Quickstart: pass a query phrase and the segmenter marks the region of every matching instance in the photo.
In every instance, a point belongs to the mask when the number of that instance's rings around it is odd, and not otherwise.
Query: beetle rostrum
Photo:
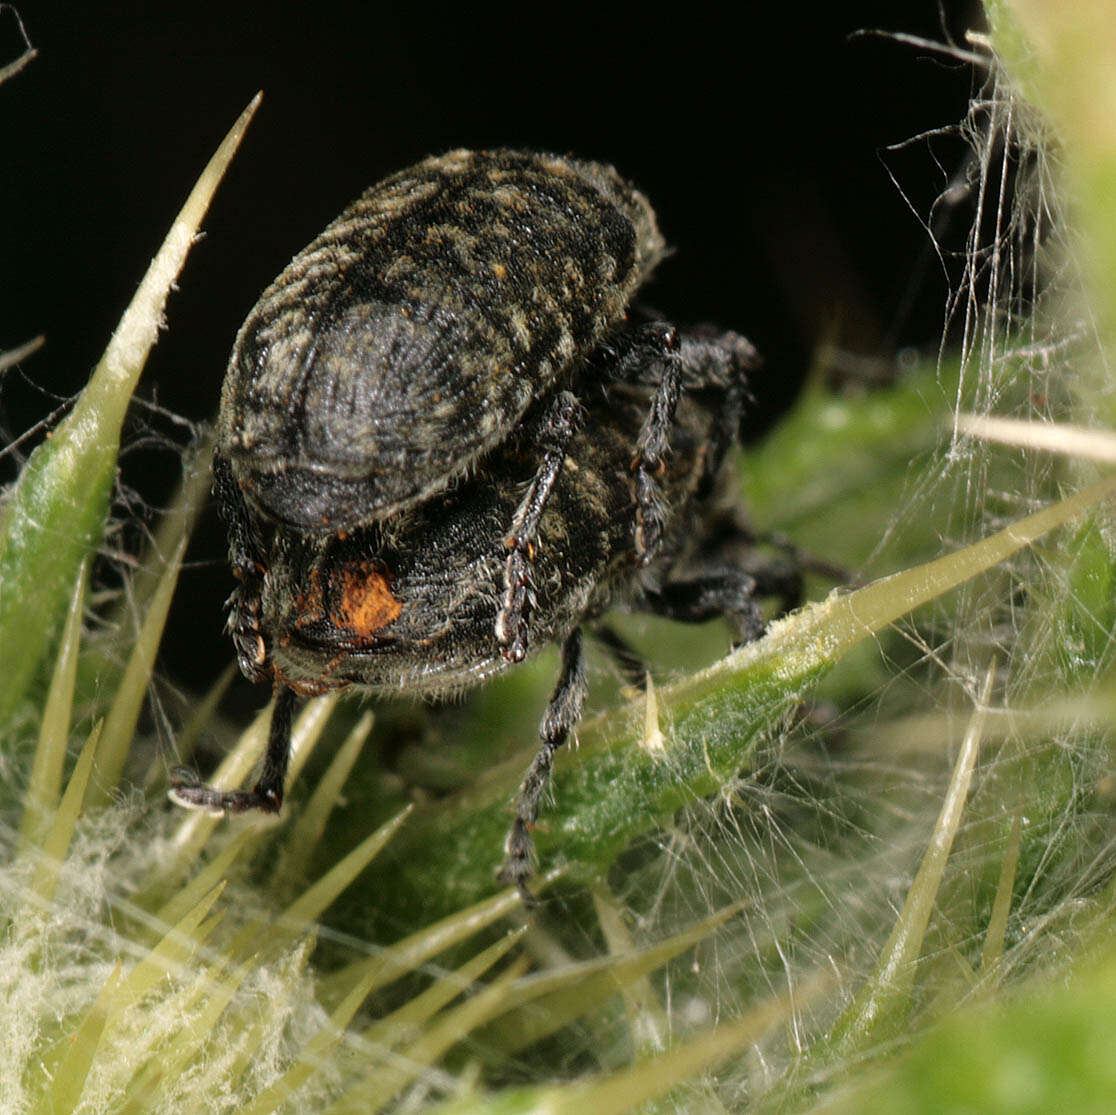
[[[757,557],[742,511],[732,497],[727,453],[736,441],[754,349],[742,336],[706,326],[682,330],[639,309],[632,300],[665,250],[648,201],[609,167],[569,157],[499,150],[451,152],[394,175],[365,193],[298,256],[266,290],[237,336],[222,392],[213,486],[229,534],[230,562],[237,579],[228,622],[243,673],[273,686],[276,700],[264,766],[253,790],[223,792],[183,779],[170,792],[180,804],[235,811],[280,809],[295,699],[342,687],[440,697],[474,686],[553,642],[562,645],[560,676],[540,725],[540,748],[519,789],[502,875],[530,901],[534,826],[556,752],[578,720],[586,691],[585,628],[640,682],[638,661],[602,618],[609,609],[651,612],[690,622],[725,615],[738,642],[763,633],[757,596],[778,596],[784,609],[798,602],[802,577],[793,559]]]

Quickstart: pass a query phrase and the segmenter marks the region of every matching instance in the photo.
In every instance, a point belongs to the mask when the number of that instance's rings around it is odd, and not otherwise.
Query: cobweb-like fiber
[[[794,988],[808,972],[833,971],[840,990],[822,1005],[802,1005],[784,1038],[755,1050],[733,1073],[704,1082],[726,1105],[756,1098],[785,1080],[870,976],[904,901],[939,809],[959,740],[990,667],[994,668],[993,721],[922,951],[908,1030],[976,994],[997,881],[1018,824],[1022,834],[998,979],[1015,978],[1070,956],[1080,914],[1114,865],[1103,777],[1108,742],[1083,703],[1112,664],[1112,615],[1090,581],[1109,562],[1105,526],[1094,521],[1062,532],[920,612],[875,644],[877,685],[834,715],[823,702],[716,802],[696,807],[612,879],[640,929],[652,933],[733,901],[746,900],[746,911],[707,946],[670,969],[660,988],[680,1029],[735,1016],[758,998]],[[957,51],[964,61],[976,60],[974,94],[963,122],[898,144],[889,154],[920,154],[943,182],[931,212],[918,214],[949,286],[935,380],[943,429],[939,451],[908,474],[905,495],[891,514],[876,553],[884,563],[911,527],[931,521],[943,552],[974,542],[1081,486],[1091,475],[1087,464],[982,443],[961,433],[959,416],[977,414],[1101,425],[1107,379],[1102,346],[1089,312],[1058,190],[1059,159],[1042,122],[977,39],[978,53]],[[1032,726],[1034,712],[1064,708],[1060,721]],[[820,1084],[830,1070],[806,1068],[805,1087]],[[950,229],[968,222],[960,242]]]

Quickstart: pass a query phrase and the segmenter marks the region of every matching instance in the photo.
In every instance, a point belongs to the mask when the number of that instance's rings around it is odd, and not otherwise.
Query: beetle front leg
[[[614,336],[601,349],[598,359],[606,362],[603,369],[612,379],[656,389],[639,435],[632,464],[637,509],[634,542],[636,561],[641,566],[649,564],[657,554],[664,528],[664,517],[656,477],[664,471],[674,413],[682,390],[716,389],[723,396],[718,415],[718,429],[712,444],[717,448],[706,463],[711,477],[719,466],[724,452],[737,438],[741,410],[747,390],[747,374],[760,363],[752,344],[737,334],[700,326],[681,332],[665,321],[651,321]]]
[[[586,665],[580,629],[574,629],[563,643],[561,673],[540,725],[541,745],[523,779],[516,800],[516,815],[505,844],[506,859],[500,873],[501,880],[516,886],[525,904],[532,907],[537,902],[526,884],[533,874],[534,845],[530,832],[537,819],[541,800],[549,785],[555,752],[565,743],[570,731],[579,719],[588,686]]]
[[[569,442],[576,426],[578,402],[569,391],[558,393],[544,419],[538,436],[544,448],[543,458],[524,497],[514,515],[505,543],[507,554],[504,575],[505,592],[495,623],[496,638],[502,646],[504,658],[512,662],[520,662],[526,656],[529,614],[534,601],[530,570],[534,554],[534,543],[542,516],[564,461]]]
[[[656,390],[638,436],[631,468],[633,473],[637,509],[634,542],[637,564],[646,565],[654,559],[660,546],[664,527],[664,514],[656,478],[665,470],[665,456],[669,447],[669,435],[681,389],[683,368],[679,335],[674,326],[664,322],[651,322],[626,337],[626,351],[621,352],[613,374],[621,380],[635,381],[646,380],[649,366],[657,369]]]
[[[232,637],[242,673],[251,681],[258,682],[268,678],[268,650],[260,628],[261,601],[266,570],[263,543],[242,492],[233,475],[228,460],[219,452],[214,452],[212,466],[214,480],[213,489],[219,512],[228,529],[230,564],[239,583],[227,602],[229,610],[227,627]]]
[[[213,812],[236,813],[258,810],[268,813],[279,813],[283,801],[286,775],[289,764],[292,720],[296,697],[294,690],[278,685],[270,724],[268,744],[259,778],[251,790],[221,791],[184,777],[172,778],[169,797],[178,804],[186,807],[206,809]]]

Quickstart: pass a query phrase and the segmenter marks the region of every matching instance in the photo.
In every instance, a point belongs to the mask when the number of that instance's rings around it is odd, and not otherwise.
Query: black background
[[[586,12],[569,6],[269,5],[208,14],[204,6],[80,5],[23,9],[26,29],[40,56],[0,90],[2,273],[0,351],[43,333],[47,344],[0,386],[0,423],[9,437],[25,430],[84,382],[194,179],[235,117],[259,88],[266,96],[168,305],[168,323],[141,382],[141,395],[195,422],[213,416],[231,339],[259,292],[292,255],[367,185],[426,154],[456,146],[512,145],[574,152],[613,163],[649,196],[676,254],[663,265],[645,299],[679,323],[707,320],[749,334],[768,361],[755,383],[754,433],[793,398],[822,336],[855,356],[881,357],[883,369],[903,347],[937,348],[947,286],[921,223],[962,163],[962,145],[945,135],[889,153],[887,147],[960,120],[974,80],[968,68],[940,54],[858,31],[879,28],[946,41],[980,19],[967,4],[853,0],[804,8],[778,4],[672,5],[668,16],[610,4]],[[163,667],[175,678],[201,685],[227,663],[220,602],[231,585],[212,515],[191,549]],[[126,458],[124,479],[156,506],[175,472],[174,454],[133,452]],[[0,63],[19,52],[11,11],[0,13]]]

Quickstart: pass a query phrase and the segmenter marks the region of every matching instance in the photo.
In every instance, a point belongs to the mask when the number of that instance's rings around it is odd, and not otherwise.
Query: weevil
[[[552,642],[562,645],[560,676],[540,726],[540,748],[519,790],[502,873],[529,900],[533,827],[556,752],[579,718],[587,685],[582,629],[589,628],[630,668],[633,657],[601,619],[609,608],[642,609],[689,622],[726,615],[739,642],[757,637],[764,628],[756,597],[775,594],[787,608],[797,601],[802,581],[793,561],[756,561],[738,508],[726,493],[725,460],[736,439],[755,349],[741,336],[707,327],[684,331],[632,307],[632,297],[664,251],[648,202],[611,168],[575,159],[510,151],[456,152],[401,172],[368,191],[299,256],[265,292],[237,337],[222,393],[213,487],[229,533],[231,565],[240,583],[230,601],[229,626],[245,676],[273,684],[276,700],[263,770],[253,790],[227,792],[179,779],[171,794],[181,804],[228,810],[279,811],[283,795],[295,699],[351,685],[370,692],[442,697],[478,684]]]

